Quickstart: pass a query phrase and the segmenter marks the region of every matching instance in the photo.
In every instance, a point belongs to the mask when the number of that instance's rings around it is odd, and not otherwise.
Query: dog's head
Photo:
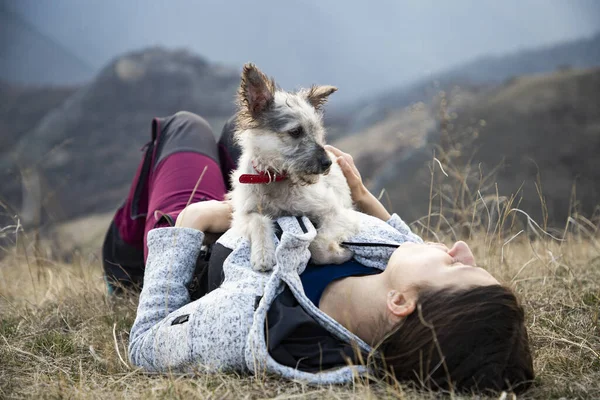
[[[330,94],[338,89],[332,86],[315,86],[295,92],[287,92],[277,87],[273,79],[269,78],[254,65],[249,63],[244,66],[237,98],[238,108],[236,137],[244,152],[251,152],[253,161],[258,168],[265,170],[269,169],[279,173],[285,172],[292,181],[306,184],[315,183],[320,175],[328,172],[332,162],[324,149],[324,141],[325,131],[322,120],[322,107]]]

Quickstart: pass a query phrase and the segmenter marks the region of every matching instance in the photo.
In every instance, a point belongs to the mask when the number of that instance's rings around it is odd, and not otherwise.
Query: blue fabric
[[[326,287],[335,280],[351,276],[373,275],[381,272],[381,270],[375,268],[367,267],[353,260],[338,265],[334,264],[320,265],[309,264],[300,276],[301,280],[306,296],[318,307],[322,295]]]

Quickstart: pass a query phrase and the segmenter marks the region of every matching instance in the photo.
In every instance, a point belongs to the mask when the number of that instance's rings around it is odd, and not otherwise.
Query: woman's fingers
[[[337,159],[342,158],[347,162],[349,167],[352,169],[353,173],[360,177],[360,174],[354,163],[353,157],[349,154],[342,151],[330,145],[326,145],[325,148],[326,150],[331,152],[335,155]]]
[[[352,201],[356,204],[361,203],[364,199],[370,195],[367,189],[363,184],[361,175],[354,163],[352,156],[330,145],[326,145],[325,148],[336,156],[336,160],[345,177],[351,192]]]
[[[325,150],[332,152],[336,157],[339,157],[346,153],[344,153],[340,150],[333,146],[329,145],[326,145],[324,146]]]
[[[348,161],[350,161],[352,160],[352,156],[330,145],[325,145],[325,150],[332,152],[337,158],[342,157]]]
[[[353,164],[352,156],[347,153],[345,153],[338,149],[330,145],[325,145],[325,150],[329,151],[334,154],[336,158],[340,158],[340,157],[344,159],[350,163]]]
[[[349,186],[352,187],[356,185],[361,183],[360,178],[356,173],[349,163],[347,162],[345,158],[340,156],[336,160],[342,171],[347,181]]]
[[[363,184],[360,176],[354,168],[347,161],[344,157],[338,157],[336,160],[346,180],[351,193],[352,200],[354,203],[358,203],[364,197],[366,190]]]

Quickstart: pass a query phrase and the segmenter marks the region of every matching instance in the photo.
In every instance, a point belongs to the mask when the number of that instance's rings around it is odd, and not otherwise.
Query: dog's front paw
[[[342,247],[339,243],[331,241],[331,242],[315,240],[309,248],[312,262],[316,264],[341,264],[351,259],[354,253],[349,249]]]
[[[256,251],[253,250],[251,254],[251,262],[253,270],[263,272],[272,270],[276,263],[275,255],[275,251],[270,249],[260,248],[262,249],[256,249]]]

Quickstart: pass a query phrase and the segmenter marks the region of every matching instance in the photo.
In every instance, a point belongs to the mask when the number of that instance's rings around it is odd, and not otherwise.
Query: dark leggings
[[[239,150],[232,142],[233,128],[233,119],[225,125],[220,141],[216,142],[215,137],[208,123],[200,116],[187,112],[180,112],[165,118],[155,118],[152,122],[151,140],[145,147],[144,154],[135,174],[129,193],[123,205],[117,210],[106,235],[103,247],[103,264],[106,278],[110,291],[118,291],[124,288],[141,288],[147,251],[146,239],[148,231],[154,228],[172,226],[178,215],[187,204],[206,200],[222,200],[228,188],[228,177],[239,155]]]

